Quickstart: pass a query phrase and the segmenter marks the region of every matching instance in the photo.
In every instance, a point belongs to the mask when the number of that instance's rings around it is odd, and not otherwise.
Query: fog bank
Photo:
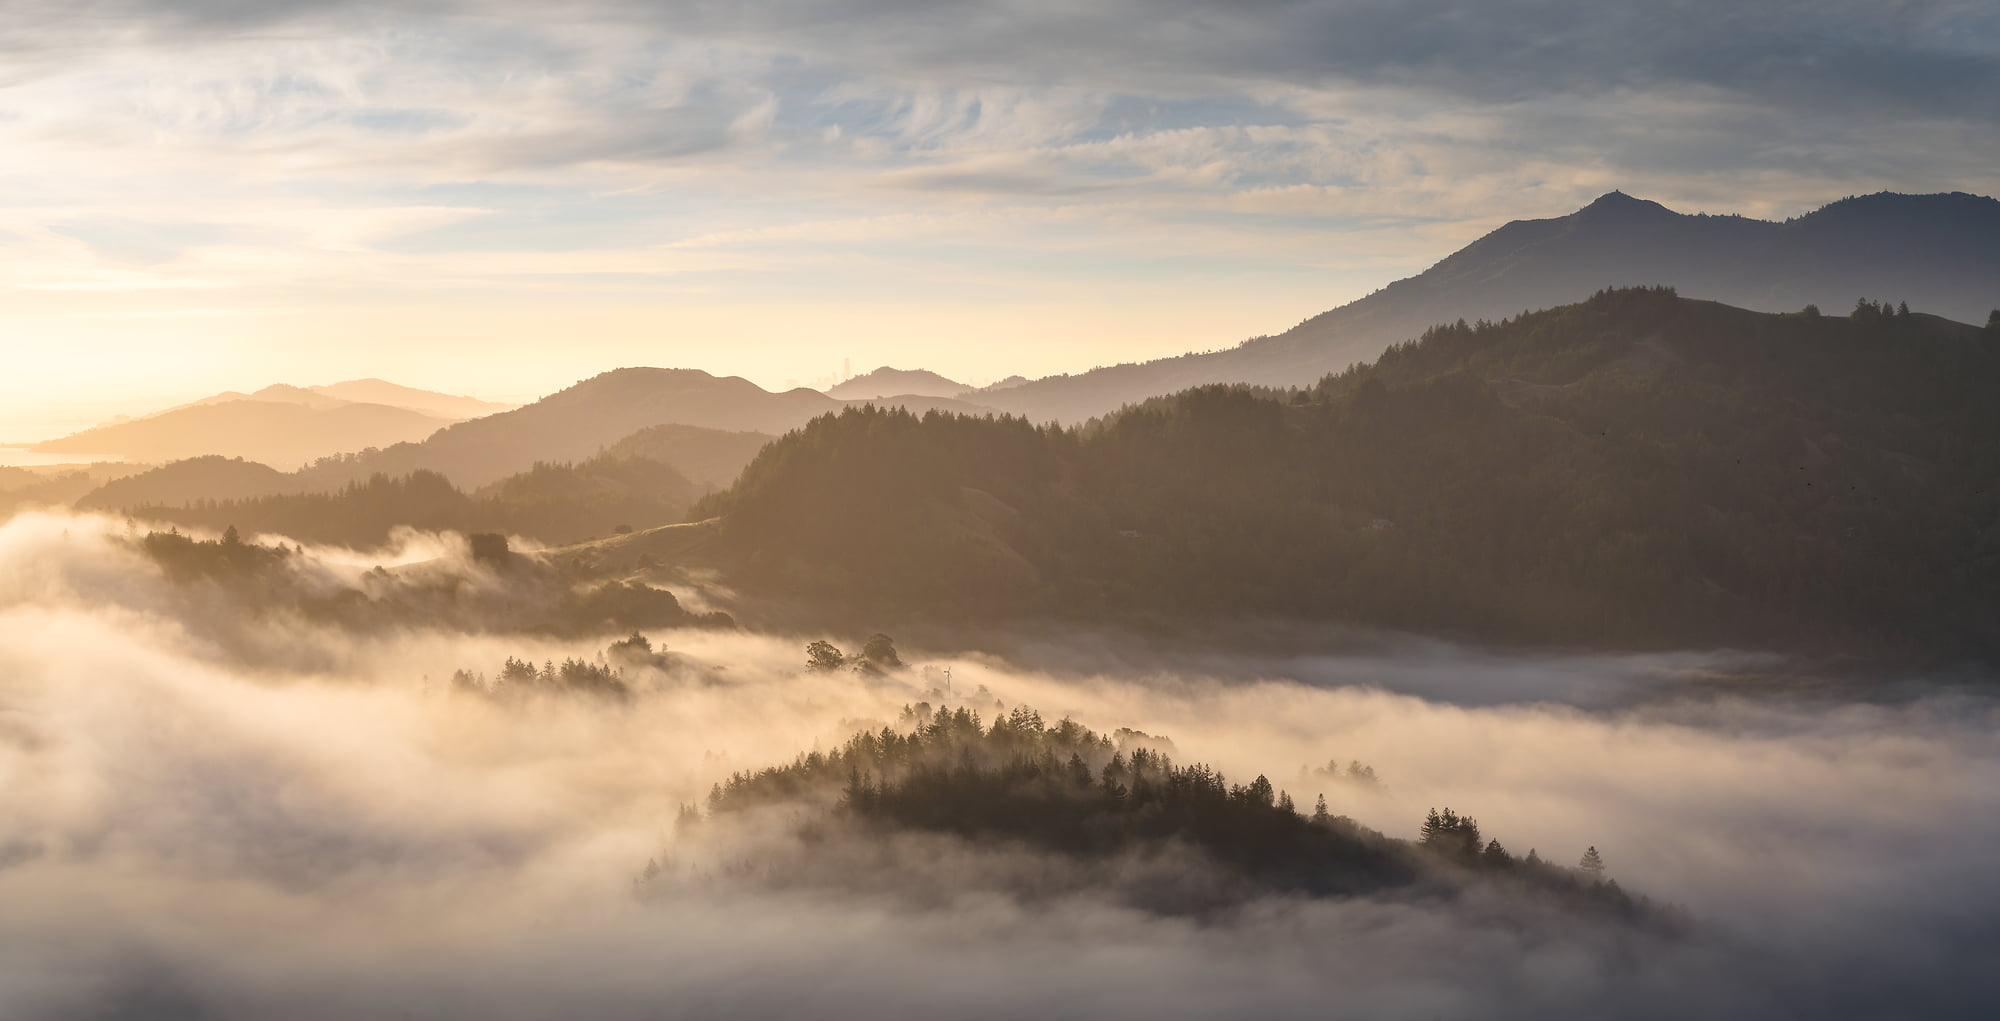
[[[264,641],[312,648],[313,656],[246,659],[196,616],[219,605],[174,588],[103,519],[24,516],[0,526],[0,857],[0,1015],[12,1017],[510,1017],[954,1015],[1380,1017],[1973,1015],[2000,987],[1987,965],[2000,942],[1992,849],[2000,839],[2000,703],[1957,690],[1879,704],[1724,697],[1673,683],[1712,664],[1704,655],[1647,659],[1494,657],[1462,650],[1350,656],[1324,671],[1219,667],[1220,652],[1134,666],[1041,649],[1036,672],[980,655],[903,649],[912,664],[952,665],[954,689],[990,719],[995,703],[1170,736],[1181,760],[1210,762],[1240,781],[1262,772],[1308,807],[1317,793],[1359,822],[1408,838],[1433,805],[1467,811],[1511,850],[1569,863],[1594,844],[1625,887],[1687,908],[1696,932],[1681,941],[1626,940],[1503,904],[1266,898],[1219,922],[1164,918],[1082,896],[1024,900],[1011,886],[1061,863],[1003,849],[924,844],[920,859],[953,884],[947,902],[925,906],[857,881],[849,888],[687,872],[660,897],[635,898],[631,881],[648,859],[691,859],[674,817],[719,778],[892,722],[931,685],[920,668],[885,678],[803,673],[802,636],[666,630],[649,636],[701,668],[686,676],[635,674],[630,702],[551,697],[510,703],[452,689],[454,669],[493,672],[504,658],[594,658],[606,643],[420,631],[358,636],[274,618]],[[1491,684],[1530,688],[1544,672],[1558,685],[1657,685],[1654,697],[1579,702],[1441,697]],[[1383,782],[1371,788],[1299,773],[1330,759],[1368,763]],[[329,551],[309,551],[313,570],[362,571]]]

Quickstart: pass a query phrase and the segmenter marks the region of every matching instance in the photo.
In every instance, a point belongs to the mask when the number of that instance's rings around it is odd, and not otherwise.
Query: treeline
[[[597,662],[568,656],[560,664],[548,659],[538,668],[531,660],[509,656],[490,681],[485,674],[463,669],[454,672],[451,682],[454,691],[487,697],[503,702],[516,702],[543,696],[581,696],[619,703],[627,701],[635,694],[631,673],[638,671],[665,672],[678,670],[684,665],[663,646],[658,648],[642,633],[635,631],[628,637],[611,644]]]
[[[1068,718],[1049,724],[1031,707],[1019,706],[985,724],[977,712],[963,708],[922,712],[907,733],[890,727],[857,733],[832,752],[812,751],[783,766],[735,773],[712,789],[706,810],[712,819],[773,805],[819,804],[864,827],[903,828],[955,834],[984,844],[1013,840],[1069,855],[1101,859],[1169,845],[1195,848],[1213,866],[1260,889],[1320,896],[1364,894],[1447,879],[1455,882],[1504,877],[1539,892],[1637,919],[1651,908],[1602,878],[1601,863],[1596,873],[1555,868],[1535,858],[1516,859],[1495,842],[1480,844],[1476,823],[1451,813],[1433,813],[1419,842],[1396,840],[1330,812],[1323,794],[1308,815],[1264,776],[1238,784],[1203,763],[1181,765],[1139,743],[1127,747]],[[700,818],[690,807],[684,822]]]
[[[567,543],[679,520],[701,490],[668,464],[646,458],[605,456],[574,464],[541,464],[468,494],[434,471],[419,470],[397,479],[380,473],[326,493],[290,493],[235,500],[197,500],[183,506],[139,505],[125,509],[139,519],[214,529],[232,525],[248,531],[277,533],[305,541],[372,549],[387,543],[394,527],[515,534],[550,543]]]
[[[509,550],[504,536],[486,532],[470,537],[471,566],[447,559],[391,571],[378,566],[349,581],[317,564],[296,547],[245,541],[233,526],[220,539],[204,540],[173,530],[147,533],[134,544],[171,580],[186,587],[208,582],[232,599],[236,617],[249,622],[280,613],[360,632],[378,632],[420,627],[575,636],[680,627],[731,628],[735,623],[727,613],[689,611],[671,591],[634,581],[614,580],[596,584],[578,584],[562,573]],[[486,581],[469,585],[471,569],[489,572]],[[622,644],[611,651],[633,652]]]
[[[1857,316],[1768,315],[1680,298],[1668,289],[1630,289],[1497,323],[1452,324],[1297,392],[1203,387],[1071,430],[1020,421],[865,409],[820,418],[766,448],[729,491],[702,499],[690,516],[723,515],[723,540],[746,583],[817,599],[827,613],[977,618],[1014,614],[1173,619],[1248,614],[1328,619],[1493,640],[1627,647],[1725,645],[1988,656],[2000,653],[2000,378],[2000,347],[1973,328],[1872,303]]]

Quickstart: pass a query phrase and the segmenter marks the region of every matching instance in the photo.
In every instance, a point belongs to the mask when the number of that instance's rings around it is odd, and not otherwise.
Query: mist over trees
[[[275,620],[290,618],[365,634],[447,628],[470,632],[525,633],[572,637],[671,627],[734,628],[732,617],[721,611],[695,612],[684,607],[672,591],[636,580],[581,580],[509,550],[504,536],[483,532],[468,539],[463,560],[443,558],[392,570],[377,566],[349,576],[318,561],[301,547],[245,541],[232,525],[220,539],[200,539],[174,530],[149,532],[129,542],[152,561],[186,598],[220,612],[200,614],[196,623],[233,645]]]
[[[1173,890],[1136,886],[1119,892],[1137,906],[1167,913],[1214,913],[1271,893],[1317,897],[1446,895],[1466,884],[1495,884],[1576,910],[1671,932],[1681,924],[1677,917],[1604,881],[1594,848],[1578,871],[1512,857],[1496,840],[1482,844],[1477,823],[1453,812],[1432,810],[1415,842],[1393,839],[1328,810],[1324,792],[1308,815],[1264,776],[1237,783],[1201,762],[1183,766],[1138,742],[1125,745],[1068,718],[1051,722],[1030,706],[1018,705],[984,722],[974,709],[923,705],[905,708],[908,727],[858,731],[831,752],[805,752],[788,764],[735,773],[715,785],[706,800],[707,823],[763,811],[808,807],[878,838],[895,829],[948,834],[985,846],[1016,841],[1053,853],[1085,859],[1113,859],[1155,853],[1169,845],[1191,850],[1209,875]],[[682,812],[682,827],[699,827],[706,820],[690,806]]]

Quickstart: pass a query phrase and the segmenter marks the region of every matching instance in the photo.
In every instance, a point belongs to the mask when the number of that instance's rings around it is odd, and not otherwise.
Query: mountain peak
[[[1606,193],[1578,211],[1575,216],[1598,218],[1609,216],[1623,216],[1661,214],[1678,215],[1659,203],[1634,197],[1616,189]]]
[[[926,369],[905,370],[883,365],[868,373],[844,381],[826,391],[829,396],[845,400],[878,398],[909,395],[949,398],[963,395],[973,388]]]

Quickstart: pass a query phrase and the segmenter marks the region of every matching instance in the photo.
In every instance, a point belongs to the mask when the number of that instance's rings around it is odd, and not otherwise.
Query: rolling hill
[[[321,407],[294,401],[242,399],[191,405],[143,418],[102,426],[28,448],[43,453],[118,456],[131,461],[159,462],[208,455],[244,458],[287,469],[338,452],[391,445],[425,437],[447,423],[442,419],[401,408],[375,404],[338,403]]]
[[[975,388],[954,381],[929,370],[905,370],[884,366],[862,375],[849,379],[830,388],[825,392],[832,397],[845,400],[861,400],[902,396],[957,397],[967,394]]]
[[[464,420],[511,410],[515,405],[418,389],[392,383],[376,378],[368,378],[312,387],[309,392],[322,396],[355,403],[372,403],[404,408],[436,417],[454,420]]]
[[[1846,312],[1860,297],[1904,303],[1959,321],[1982,322],[2000,303],[2000,200],[1967,194],[1909,195],[1885,193],[1842,200],[1785,222],[1681,213],[1614,191],[1566,217],[1510,222],[1423,272],[1312,318],[1281,334],[1254,339],[1227,350],[1107,367],[968,394],[966,399],[1039,421],[1077,422],[1155,396],[1213,382],[1295,386],[1380,354],[1388,345],[1416,337],[1433,324],[1496,318],[1581,300],[1603,287],[1669,285],[1685,295],[1768,312],[1795,311],[1813,303],[1830,313]]]
[[[213,455],[182,460],[107,482],[75,501],[78,508],[109,511],[141,506],[176,506],[199,500],[225,501],[251,499],[300,491],[298,476],[283,472],[258,462]]]
[[[620,440],[606,449],[605,456],[615,458],[643,458],[671,465],[694,483],[707,489],[727,488],[762,448],[777,437],[759,432],[732,432],[685,425],[668,424],[647,427]]]

